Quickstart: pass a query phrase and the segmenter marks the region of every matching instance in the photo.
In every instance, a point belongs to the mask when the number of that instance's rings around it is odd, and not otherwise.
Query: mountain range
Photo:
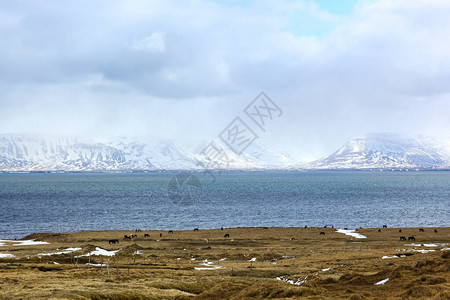
[[[50,135],[15,134],[0,134],[0,171],[7,172],[50,171],[118,172],[168,170],[200,170],[208,166],[217,166],[217,164],[211,164],[211,160],[197,152],[182,148],[169,139],[149,139],[115,138],[96,140],[80,137],[70,137]],[[302,163],[287,155],[274,152],[257,143],[253,143],[243,154],[238,155],[229,150],[224,150],[227,163],[220,163],[220,168],[247,170],[281,169],[286,170],[313,169],[450,169],[450,143],[439,141],[426,137],[414,137],[397,134],[383,134],[377,133],[351,139],[333,154],[312,162]]]

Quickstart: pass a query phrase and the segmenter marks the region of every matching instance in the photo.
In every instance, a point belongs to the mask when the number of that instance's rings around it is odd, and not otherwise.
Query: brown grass
[[[363,229],[357,230],[368,238],[359,240],[336,232],[330,228],[233,228],[222,230],[176,231],[172,234],[162,231],[105,231],[66,233],[36,233],[25,238],[47,241],[49,245],[24,246],[0,245],[0,253],[11,253],[16,258],[0,258],[0,299],[210,299],[284,299],[288,298],[333,299],[450,299],[450,251],[440,251],[449,246],[427,247],[416,247],[406,246],[409,242],[399,242],[399,236],[415,236],[417,243],[450,243],[450,228],[437,228],[438,233],[434,233],[434,228],[425,228],[425,232],[419,232],[418,228],[403,228],[400,234],[398,228],[382,229]],[[103,268],[87,265],[88,257],[79,258],[76,266],[74,256],[87,253],[97,247],[112,250],[121,249],[115,257],[103,257]],[[70,247],[83,247],[75,253],[39,257],[37,253],[48,253]],[[211,270],[196,270],[205,259],[223,268]],[[124,240],[122,236],[135,233],[139,236],[132,241]],[[295,282],[307,280],[298,286],[276,279],[278,277]],[[91,255],[91,263],[101,264],[102,257]],[[413,252],[412,248],[434,250],[427,253]],[[409,256],[399,258],[381,259],[382,256],[403,255]],[[373,285],[386,278],[390,280],[384,285]],[[119,239],[119,244],[109,244],[108,239]],[[231,238],[224,238],[224,233],[229,233]],[[150,234],[150,238],[144,238],[144,233]],[[250,258],[256,258],[255,262],[249,263]],[[141,251],[140,255],[133,255],[135,251]],[[60,264],[49,264],[50,260]],[[106,262],[109,268],[109,275],[106,269]],[[318,235],[322,230],[326,235]]]

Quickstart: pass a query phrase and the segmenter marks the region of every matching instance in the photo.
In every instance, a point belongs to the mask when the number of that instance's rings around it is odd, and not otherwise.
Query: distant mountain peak
[[[205,158],[196,153],[190,152],[175,144],[172,140],[164,138],[137,138],[123,137],[95,139],[91,138],[53,135],[13,134],[0,134],[0,171],[138,171],[161,170],[199,170],[203,165],[198,162]],[[274,153],[255,143],[248,149],[247,153],[240,156],[229,153],[232,160],[229,169],[253,169],[276,168],[295,163],[296,162],[280,154]]]
[[[450,165],[450,149],[443,143],[438,142],[428,137],[420,136],[412,136],[395,133],[371,133],[364,136],[352,139],[346,143],[334,153],[326,157],[308,164],[306,167],[316,169],[412,169],[416,168],[423,169],[446,168]]]

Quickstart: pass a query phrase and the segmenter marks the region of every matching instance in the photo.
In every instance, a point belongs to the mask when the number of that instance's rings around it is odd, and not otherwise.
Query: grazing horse
[[[119,240],[117,239],[113,239],[108,241],[110,245],[111,244],[114,244],[119,243]]]
[[[224,229],[222,226],[221,228],[222,232]]]
[[[169,230],[168,233],[173,234],[174,233],[173,230]]]
[[[304,228],[307,229],[308,227],[306,224]]]
[[[124,234],[124,239],[132,240],[131,239],[133,238],[131,236],[125,235]]]
[[[406,241],[407,240],[405,236],[400,236],[400,241]]]
[[[416,240],[414,236],[410,236],[409,238],[408,236],[408,241],[415,241]]]
[[[387,228],[387,225],[383,225],[383,228]]]
[[[199,228],[194,228],[193,232],[194,231],[199,231]]]
[[[144,237],[150,237],[150,235],[148,234],[144,234]]]
[[[424,230],[425,229],[421,228],[420,227],[419,232],[424,232]]]
[[[381,229],[378,229],[378,232],[381,232]]]
[[[263,227],[263,230],[268,230],[268,227]]]
[[[437,233],[438,232],[437,229],[434,229],[434,233]]]
[[[325,235],[325,232],[320,232],[319,236],[320,235]]]
[[[229,238],[230,237],[230,233],[229,235],[228,233],[224,235],[224,238]]]
[[[403,232],[402,231],[402,229],[399,229],[399,233]]]
[[[346,228],[345,226],[344,230],[348,230],[347,226]]]
[[[160,235],[161,238],[163,236],[161,232]]]

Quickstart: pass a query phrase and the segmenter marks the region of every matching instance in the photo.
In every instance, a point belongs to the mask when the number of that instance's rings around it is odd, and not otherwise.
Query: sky
[[[262,90],[282,109],[283,114],[269,122],[265,131],[255,129],[260,143],[273,150],[288,153],[300,160],[311,160],[333,152],[351,138],[374,132],[395,132],[413,135],[450,136],[450,2],[446,0],[284,0],[270,1],[202,0],[60,1],[0,1],[0,133],[26,133],[104,136],[159,136],[169,138],[182,145],[196,147],[200,142],[215,139],[237,116],[250,123],[243,110]]]

